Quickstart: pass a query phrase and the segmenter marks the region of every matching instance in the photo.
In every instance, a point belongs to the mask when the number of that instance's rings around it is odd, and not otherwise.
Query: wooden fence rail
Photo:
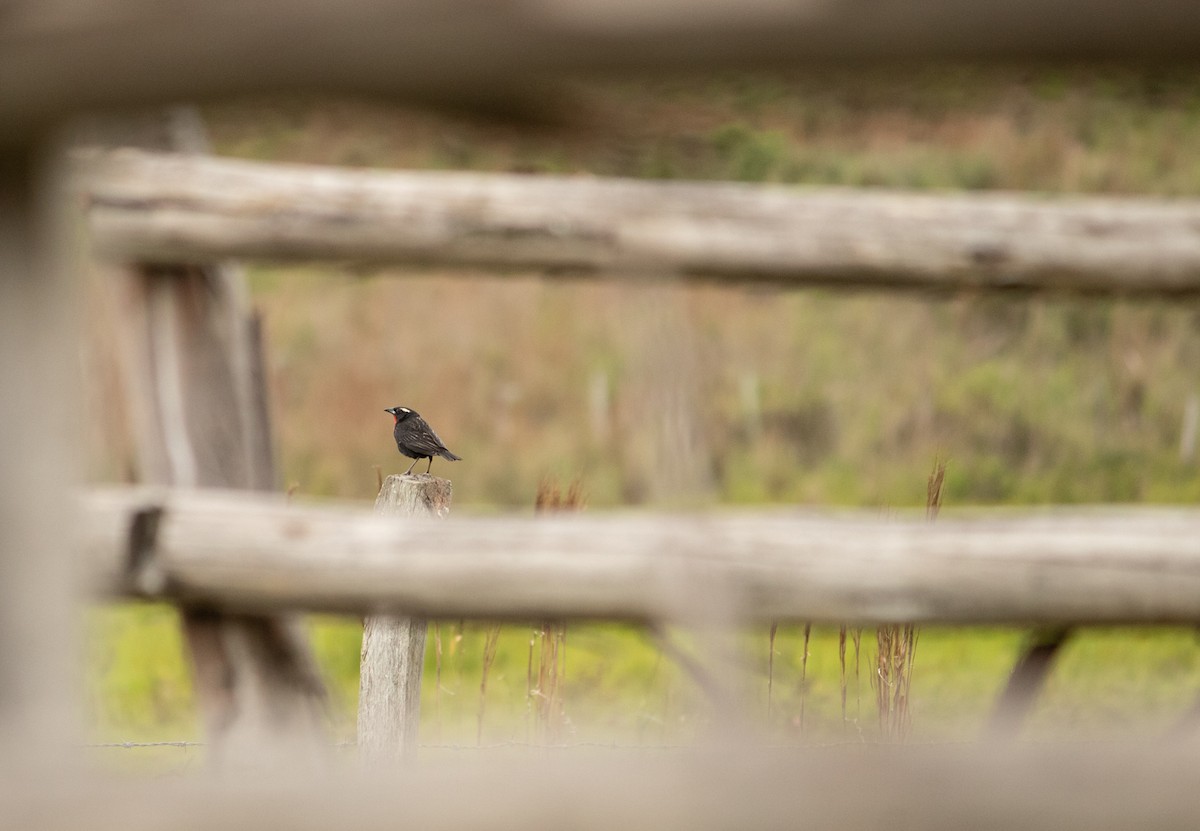
[[[871,62],[990,61],[1193,61],[1200,50],[1200,16],[1191,0],[1069,0],[990,2],[983,0],[828,0],[822,2],[649,0],[613,3],[548,0],[536,3],[490,3],[477,0],[265,0],[252,4],[221,0],[200,5],[182,0],[156,2],[153,15],[137,0],[90,3],[77,0],[43,0],[37,3],[7,3],[0,19],[0,143],[78,110],[296,89],[450,102],[494,109],[515,103],[546,109],[545,83],[589,73],[661,73],[689,69],[720,70],[732,67],[853,65]],[[263,49],[270,43],[304,44],[302,49]]]
[[[1200,201],[1139,198],[1046,198],[1015,194],[930,194],[462,173],[381,173],[120,150],[87,159],[88,214],[96,251],[115,259],[175,263],[227,258],[297,259],[543,269],[556,274],[664,274],[711,279],[857,287],[1035,289],[1142,294],[1200,294]]]
[[[923,521],[774,513],[742,513],[677,516],[618,515],[397,521],[355,508],[288,505],[280,498],[244,493],[120,489],[93,492],[85,498],[88,559],[103,591],[256,610],[295,608],[352,613],[394,611],[432,617],[524,618],[695,619],[722,607],[744,621],[801,620],[840,622],[1042,623],[1200,623],[1200,511],[1160,509],[1076,510],[1035,515]],[[138,520],[150,513],[157,523]]]
[[[51,261],[72,239],[48,220],[69,201],[37,179],[34,159],[52,151],[47,128],[84,110],[286,89],[381,94],[431,100],[548,108],[543,83],[578,72],[965,58],[1195,60],[1200,19],[1192,0],[1012,0],[874,0],[625,3],[327,0],[163,2],[50,0],[0,3],[0,347],[0,496],[0,736],[5,750],[0,788],[0,828],[21,828],[374,828],[732,828],[1195,828],[1194,746],[997,751],[992,747],[831,755],[726,747],[702,763],[674,758],[593,766],[560,764],[424,767],[397,781],[354,783],[334,774],[278,784],[259,775],[147,785],[82,778],[50,752],[69,734],[67,541],[78,517],[60,493],[72,483],[70,354],[79,347],[69,308],[80,292]],[[686,617],[717,596],[744,619],[984,622],[1200,622],[1200,512],[1158,509],[917,523],[801,516],[601,517],[401,523],[338,507],[301,507],[247,494],[116,489],[85,496],[83,537],[94,573],[108,592],[271,611],[294,608],[509,617]],[[170,264],[232,256],[438,262],[584,273],[613,271],[860,286],[1034,288],[1191,295],[1200,290],[1200,230],[1195,203],[916,197],[488,177],[398,176],[400,197],[369,182],[305,171],[125,155],[109,159],[94,195],[95,239],[116,256]],[[253,173],[274,184],[247,195],[229,184]],[[123,191],[141,164],[141,190]]]
[[[662,829],[792,831],[796,828],[909,831],[1129,831],[1192,831],[1199,817],[1195,792],[1196,751],[1182,746],[1108,744],[1103,747],[869,747],[752,749],[726,746],[704,754],[666,753],[555,754],[528,759],[457,756],[404,769],[403,775],[355,778],[333,771],[318,780],[280,778],[277,771],[211,781],[159,778],[150,783],[53,779],[0,794],[0,827],[46,831],[150,831],[164,827],[232,831],[419,828],[425,831],[572,829],[579,831],[658,831]]]

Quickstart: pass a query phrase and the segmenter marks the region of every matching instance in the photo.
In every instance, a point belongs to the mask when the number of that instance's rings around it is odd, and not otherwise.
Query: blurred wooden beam
[[[287,505],[281,498],[233,492],[118,490],[92,491],[87,497],[87,560],[103,592],[258,610],[297,608],[360,614],[385,610],[436,618],[588,618],[646,620],[703,618],[709,608],[727,608],[734,619],[854,622],[1191,624],[1200,621],[1200,510],[1093,508],[927,521],[762,512],[691,515],[599,515],[399,521],[351,507]],[[155,533],[134,539],[133,531],[147,511],[158,515]],[[130,550],[140,551],[132,568],[127,557]]]
[[[0,152],[0,575],[0,768],[0,780],[13,771],[61,765],[79,736],[79,706],[72,612],[77,593],[71,551],[80,506],[69,495],[80,480],[81,403],[78,399],[79,326],[77,316],[78,282],[66,264],[70,235],[60,212],[61,162],[56,141]]]
[[[886,828],[892,831],[1042,831],[1192,830],[1200,820],[1194,785],[1197,752],[1184,746],[1101,744],[996,748],[984,745],[873,748],[862,744],[821,749],[725,747],[709,752],[561,753],[495,758],[473,748],[446,761],[406,768],[402,776],[356,778],[335,771],[320,779],[226,778],[217,783],[193,777],[158,777],[153,781],[68,779],[9,788],[0,799],[0,827],[49,831],[142,831],[179,827],[239,831],[284,828],[300,831],[346,827],[370,831],[402,827],[438,831],[486,828],[496,831],[548,831],[552,829],[655,831],[660,829],[790,831],[799,827],[863,831]]]
[[[0,16],[0,140],[77,110],[288,90],[311,90],[493,106],[498,98],[520,95],[538,81],[589,74],[638,74],[767,66],[785,67],[872,62],[987,61],[1086,61],[1195,62],[1200,50],[1200,12],[1190,0],[1010,0],[1001,4],[984,0],[741,0],[625,0],[597,3],[580,0],[546,0],[536,3],[498,3],[479,0],[263,0],[259,2],[166,0],[149,7],[135,0],[41,0],[36,3],[6,3]]]
[[[1163,295],[1200,293],[1200,201],[1126,198],[1049,198],[1011,194],[931,194],[488,174],[367,172],[121,150],[87,157],[88,216],[96,249],[112,258],[161,262],[185,262],[227,258],[388,262],[509,269],[534,267],[554,274],[681,275],[714,280],[947,290],[971,287]]]

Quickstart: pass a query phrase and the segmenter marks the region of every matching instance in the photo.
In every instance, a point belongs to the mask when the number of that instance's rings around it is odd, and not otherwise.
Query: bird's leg
[[[427,473],[428,475],[431,469],[432,461],[433,456],[429,456],[431,457],[428,457],[428,462],[426,474]]]
[[[410,464],[410,466],[406,471],[404,475],[409,475],[418,460],[418,459],[414,458],[412,464]]]

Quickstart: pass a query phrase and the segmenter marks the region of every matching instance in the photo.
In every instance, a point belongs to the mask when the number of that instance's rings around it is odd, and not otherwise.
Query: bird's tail
[[[461,458],[448,450],[441,450],[438,455],[445,459],[449,461],[454,461],[461,460]]]

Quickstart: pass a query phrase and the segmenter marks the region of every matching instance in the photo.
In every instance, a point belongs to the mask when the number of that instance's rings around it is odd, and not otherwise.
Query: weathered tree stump
[[[361,759],[373,763],[391,763],[413,755],[416,747],[420,708],[420,695],[427,623],[422,619],[378,614],[365,618],[360,667],[360,692],[357,723],[357,741]],[[444,517],[449,511],[452,498],[452,482],[427,474],[414,475],[391,475],[385,480],[375,503],[376,513],[398,517]]]

